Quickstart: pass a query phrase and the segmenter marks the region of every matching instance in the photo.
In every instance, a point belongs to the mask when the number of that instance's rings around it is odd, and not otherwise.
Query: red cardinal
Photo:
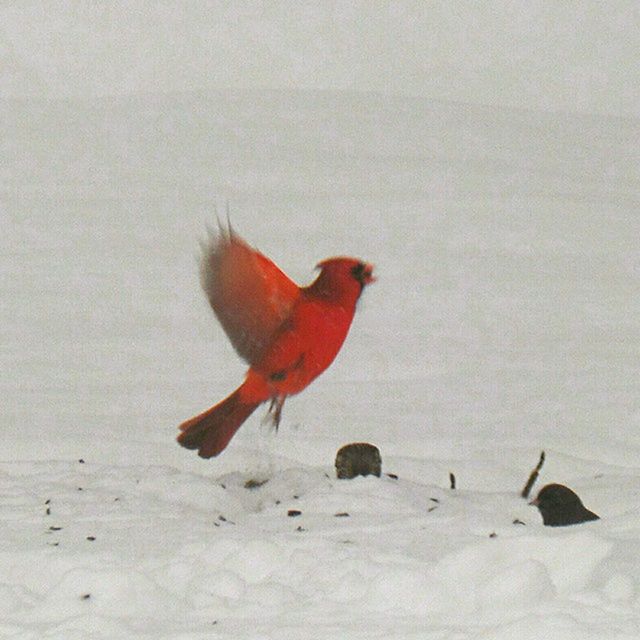
[[[244,382],[229,396],[213,407],[180,425],[181,432],[177,439],[182,446],[197,450],[201,457],[210,458],[222,452],[238,429],[261,403],[271,400],[269,412],[277,429],[286,397],[300,392],[332,363],[344,342],[353,318],[357,302],[365,286],[374,281],[372,265],[350,257],[331,258],[318,263],[320,272],[313,284],[300,288],[269,259],[248,245],[230,229],[211,240],[204,254],[201,267],[202,286],[216,315],[237,352],[250,366]]]

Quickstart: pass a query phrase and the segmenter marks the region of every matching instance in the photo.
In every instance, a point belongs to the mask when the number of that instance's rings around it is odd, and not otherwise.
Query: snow
[[[226,88],[243,89],[270,88],[338,90],[428,96],[434,99],[550,110],[637,116],[640,111],[638,6],[634,0],[545,2],[485,2],[401,0],[390,2],[323,0],[220,1],[194,0],[186,3],[152,0],[132,6],[127,0],[112,0],[107,3],[23,0],[0,3],[0,94],[13,96],[40,95],[73,97],[123,95],[139,92],[168,92]]]
[[[3,579],[3,633],[5,637],[102,638],[199,638],[216,631],[214,637],[388,637],[508,637],[509,630],[522,629],[520,637],[535,637],[526,620],[548,626],[549,638],[595,637],[633,637],[637,626],[637,563],[638,539],[629,538],[630,525],[637,531],[639,517],[608,513],[601,523],[558,529],[544,528],[535,512],[513,491],[454,490],[389,476],[336,480],[328,467],[282,465],[260,488],[245,488],[252,474],[235,472],[216,477],[159,465],[118,466],[76,461],[2,463],[6,547],[0,556]],[[611,511],[616,493],[613,487],[605,494]],[[610,626],[616,632],[607,636],[601,625]],[[287,515],[291,509],[301,512],[297,517]]]
[[[21,23],[16,5],[7,4],[1,53],[15,71],[0,98],[0,392],[4,448],[0,460],[0,637],[14,639],[240,639],[619,640],[640,638],[640,253],[640,155],[640,119],[632,107],[639,83],[603,102],[600,80],[583,87],[575,113],[567,110],[566,94],[549,106],[546,96],[527,105],[446,101],[434,90],[415,97],[334,83],[340,90],[321,90],[292,76],[294,88],[194,89],[187,69],[184,90],[136,84],[136,75],[161,66],[162,55],[115,83],[119,61],[109,41],[91,92],[80,73],[69,74],[66,92],[54,49],[28,49],[38,22]],[[241,381],[244,369],[215,320],[198,285],[198,242],[228,204],[235,229],[301,284],[313,278],[313,264],[330,255],[353,254],[374,263],[379,280],[365,291],[347,341],[333,366],[302,394],[287,400],[278,434],[262,424],[257,410],[219,458],[206,461],[176,445],[177,424],[221,399]],[[534,491],[550,481],[569,485],[602,520],[565,528],[548,528],[519,493],[544,448],[547,457]],[[340,446],[363,440],[381,448],[383,476],[337,481],[332,463]],[[74,61],[86,71],[81,19],[94,24],[88,5],[77,14]],[[455,78],[475,76],[471,44]],[[136,42],[144,19],[136,17],[121,37]],[[627,39],[604,62],[631,58]],[[65,23],[59,15],[39,32],[45,45],[49,31]],[[350,67],[345,63],[323,76],[329,85]],[[587,20],[568,42],[570,47],[598,12],[591,4]],[[614,89],[634,74],[630,67],[615,73]],[[26,77],[39,79],[28,91],[17,91]],[[605,110],[618,99],[626,108]]]

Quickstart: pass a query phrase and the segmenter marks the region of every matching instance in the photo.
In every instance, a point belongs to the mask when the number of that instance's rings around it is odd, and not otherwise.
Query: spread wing
[[[205,246],[201,264],[201,283],[212,308],[238,354],[250,364],[257,361],[265,348],[270,344],[276,332],[288,318],[292,307],[300,292],[299,287],[270,260],[249,245],[230,229],[220,231],[219,235],[212,235]]]

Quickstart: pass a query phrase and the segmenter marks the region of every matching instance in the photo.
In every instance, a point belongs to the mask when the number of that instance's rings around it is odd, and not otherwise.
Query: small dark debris
[[[62,530],[63,527],[57,526],[50,526],[49,529],[51,531],[58,531]]]
[[[85,463],[85,460],[81,458],[81,459],[78,460],[78,463],[83,464]]]
[[[226,485],[222,483],[220,483],[221,488],[226,489]]]
[[[287,515],[289,517],[296,517],[301,515],[303,513],[299,510],[293,509],[289,509],[291,510],[288,510]]]
[[[48,543],[49,546],[53,546],[55,547],[59,546],[59,542],[54,542],[52,543]]]
[[[281,500],[276,500],[275,503],[276,505],[280,505],[281,504]]]
[[[51,502],[50,498],[49,500],[48,498],[45,502],[45,505],[49,505]]]
[[[247,489],[251,490],[256,489],[262,486],[268,482],[268,479],[259,480],[255,479],[250,479],[245,482],[244,487],[246,489]]]
[[[497,538],[498,536],[499,535],[495,532],[493,532],[489,534],[489,537],[492,538]]]
[[[215,522],[213,523],[215,527],[220,527],[220,523],[219,522]]]
[[[513,520],[513,524],[516,525],[525,525],[526,527],[526,523],[521,520],[517,518]]]
[[[78,487],[77,490],[79,491],[83,491],[83,488],[82,487]]]
[[[46,510],[46,515],[50,515],[51,514],[51,510],[50,507],[47,507]]]
[[[432,498],[434,497],[430,498],[430,502],[431,501],[438,504],[440,503],[440,500],[436,498]]]
[[[85,593],[87,594],[83,594],[81,597],[82,600],[87,600],[91,598],[91,594],[89,593]]]
[[[223,522],[227,522],[227,521],[226,517],[221,514],[218,517],[219,520]]]
[[[114,502],[117,502],[121,500],[119,499],[121,498],[117,497],[115,499],[114,497]]]
[[[334,517],[350,517],[350,514],[346,512],[341,512],[334,514]]]
[[[393,473],[386,473],[385,475],[390,478],[394,480],[398,480],[398,475]]]
[[[304,532],[307,530],[301,526],[298,526],[296,529],[297,532]]]
[[[292,496],[294,500],[295,498],[296,500],[299,499],[299,495],[295,495],[295,494]]]
[[[94,536],[87,536],[86,540],[87,539],[89,541],[95,541],[96,539],[96,537]]]
[[[429,513],[437,509],[439,507],[436,505],[429,507],[427,510]]]
[[[451,490],[455,490],[456,488],[456,479],[455,475],[451,472],[449,474],[450,488]]]

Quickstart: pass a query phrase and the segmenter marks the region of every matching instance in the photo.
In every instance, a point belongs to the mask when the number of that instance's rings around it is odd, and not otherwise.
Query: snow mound
[[[358,620],[353,637],[366,637],[383,618],[399,630],[412,619],[414,629],[457,624],[461,620],[473,620],[474,636],[460,632],[460,637],[506,638],[510,632],[533,638],[529,625],[536,619],[552,638],[577,638],[586,628],[566,612],[583,609],[590,626],[611,615],[623,622],[636,605],[637,575],[620,561],[626,547],[601,522],[562,529],[543,528],[537,512],[515,494],[460,491],[387,476],[337,480],[329,469],[297,467],[275,470],[273,476],[230,473],[214,479],[168,467],[107,466],[75,462],[3,464],[0,471],[4,490],[23,517],[5,520],[20,551],[0,553],[3,625],[49,637],[143,637],[153,629],[156,638],[175,638],[188,631],[198,634],[214,627],[221,637],[252,638],[276,628],[305,629],[305,637],[332,637],[331,627],[347,629]],[[602,567],[618,563],[618,572],[608,576]],[[242,625],[248,616],[257,622],[251,632]]]

